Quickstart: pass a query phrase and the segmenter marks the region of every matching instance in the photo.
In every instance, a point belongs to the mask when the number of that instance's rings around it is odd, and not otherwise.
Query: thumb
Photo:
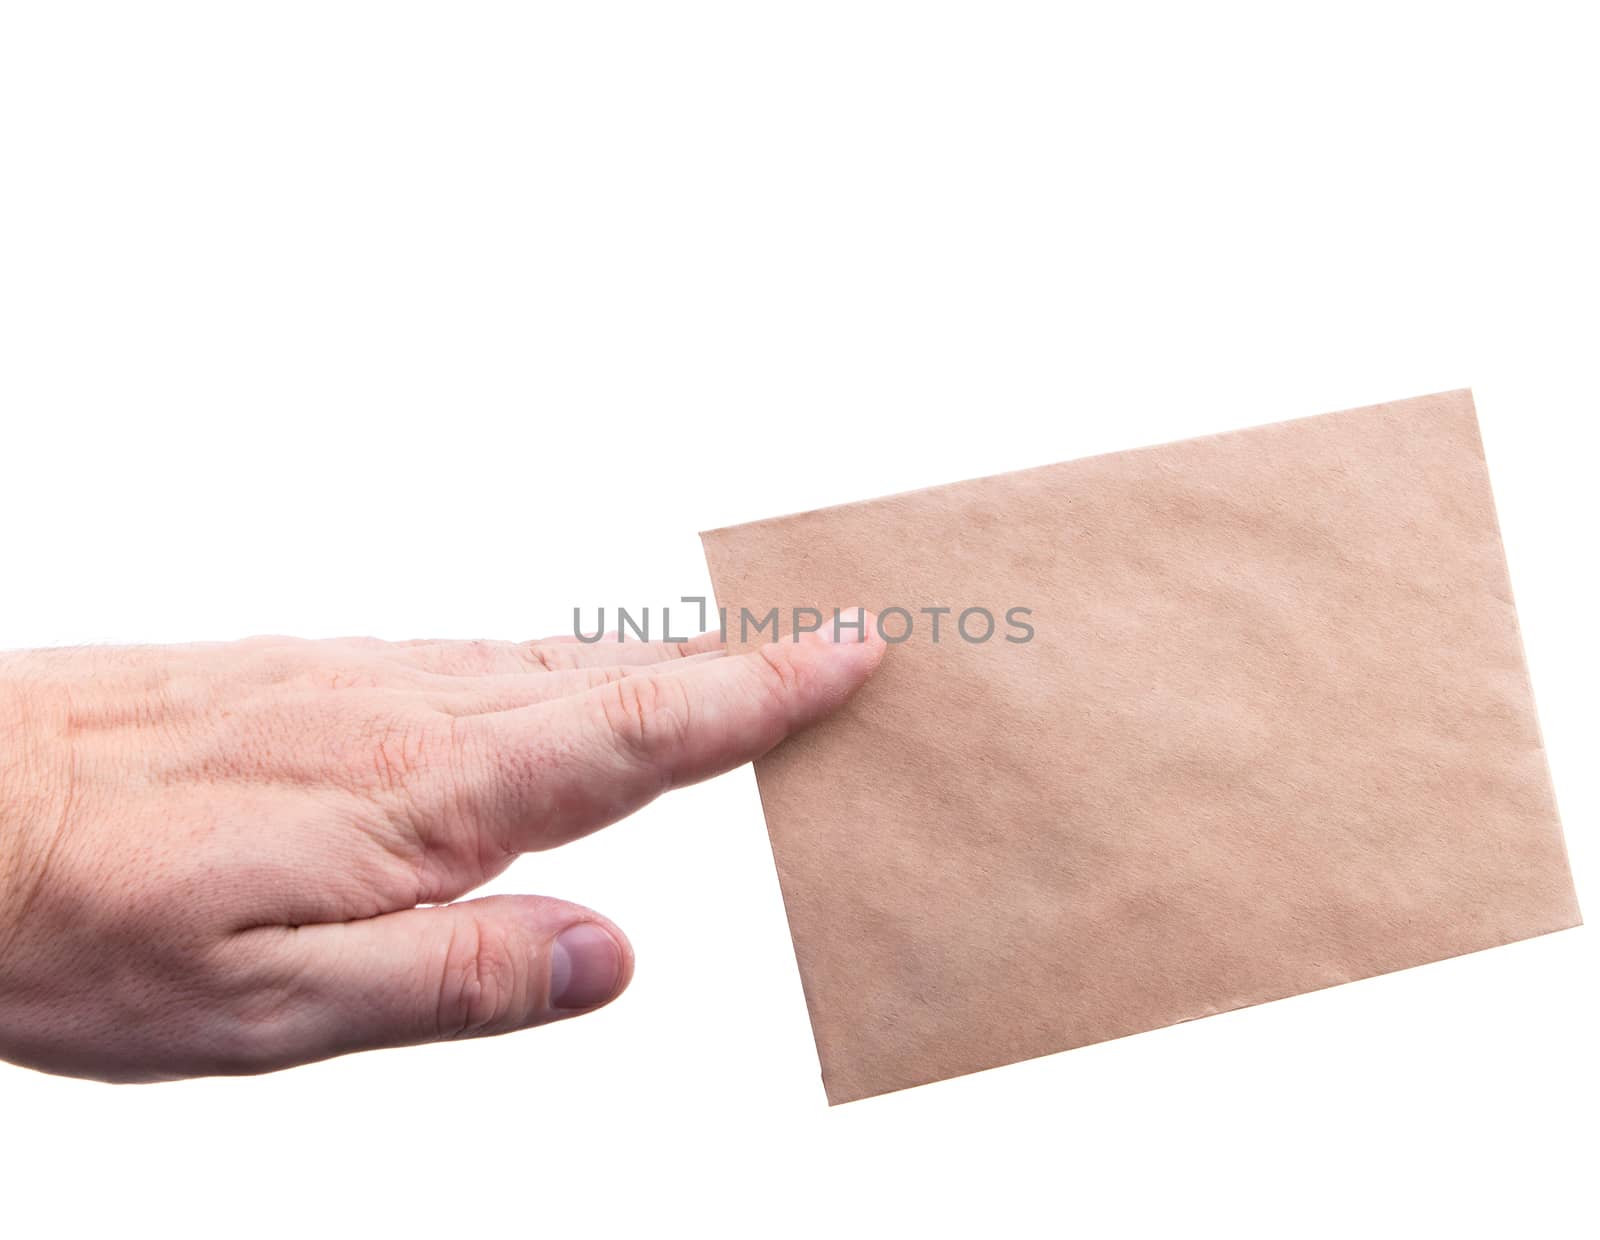
[[[504,1033],[574,1016],[607,1004],[627,986],[633,971],[633,952],[626,938],[607,918],[569,902],[534,896],[492,896],[441,906],[404,910],[354,922],[304,926],[287,932],[270,947],[293,982],[285,1021],[273,1033],[277,1053],[298,1064],[353,1051]]]

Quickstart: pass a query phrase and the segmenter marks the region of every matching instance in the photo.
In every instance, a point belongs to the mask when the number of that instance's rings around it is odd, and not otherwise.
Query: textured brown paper
[[[704,549],[737,646],[739,607],[905,606],[917,626],[843,712],[758,761],[756,771],[830,1101],[852,1100],[1486,948],[1580,922],[1528,679],[1471,398],[1464,390],[1058,465],[709,532]],[[951,640],[952,612],[934,644],[919,607],[988,607],[1001,621],[987,644]],[[1007,642],[1006,609],[1031,607],[1032,642]]]

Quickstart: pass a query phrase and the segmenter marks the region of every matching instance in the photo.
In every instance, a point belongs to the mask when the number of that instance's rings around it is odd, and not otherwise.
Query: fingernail
[[[615,938],[601,926],[589,921],[569,926],[556,937],[551,949],[549,999],[550,1007],[573,1010],[593,1007],[609,999],[615,994],[621,975],[621,953]]]
[[[838,608],[837,618],[832,614],[825,616],[819,629],[814,631],[814,637],[822,642],[846,644],[864,642],[872,621],[871,614],[859,607]]]

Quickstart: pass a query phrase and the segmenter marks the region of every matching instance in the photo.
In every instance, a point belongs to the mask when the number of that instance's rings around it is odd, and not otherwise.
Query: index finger
[[[671,676],[628,676],[585,693],[530,707],[461,721],[462,771],[465,784],[456,795],[479,831],[510,853],[550,847],[616,821],[669,789],[705,779],[763,755],[786,737],[836,710],[866,682],[886,649],[869,616],[858,632],[847,630],[837,642],[820,632],[692,667]]]

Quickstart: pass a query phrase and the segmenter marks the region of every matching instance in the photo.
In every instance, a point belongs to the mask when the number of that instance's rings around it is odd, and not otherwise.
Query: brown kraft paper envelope
[[[771,631],[741,641],[739,613],[808,607],[907,608],[913,628],[844,710],[756,762],[756,773],[830,1102],[845,1102],[1574,927],[1580,919],[1527,674],[1471,396],[1458,391],[1013,473],[705,533],[704,548],[734,649],[769,639]],[[967,607],[986,607],[997,620],[988,642],[964,641],[953,626]],[[949,606],[934,643],[925,608]],[[890,612],[884,624],[896,636],[907,620]]]

